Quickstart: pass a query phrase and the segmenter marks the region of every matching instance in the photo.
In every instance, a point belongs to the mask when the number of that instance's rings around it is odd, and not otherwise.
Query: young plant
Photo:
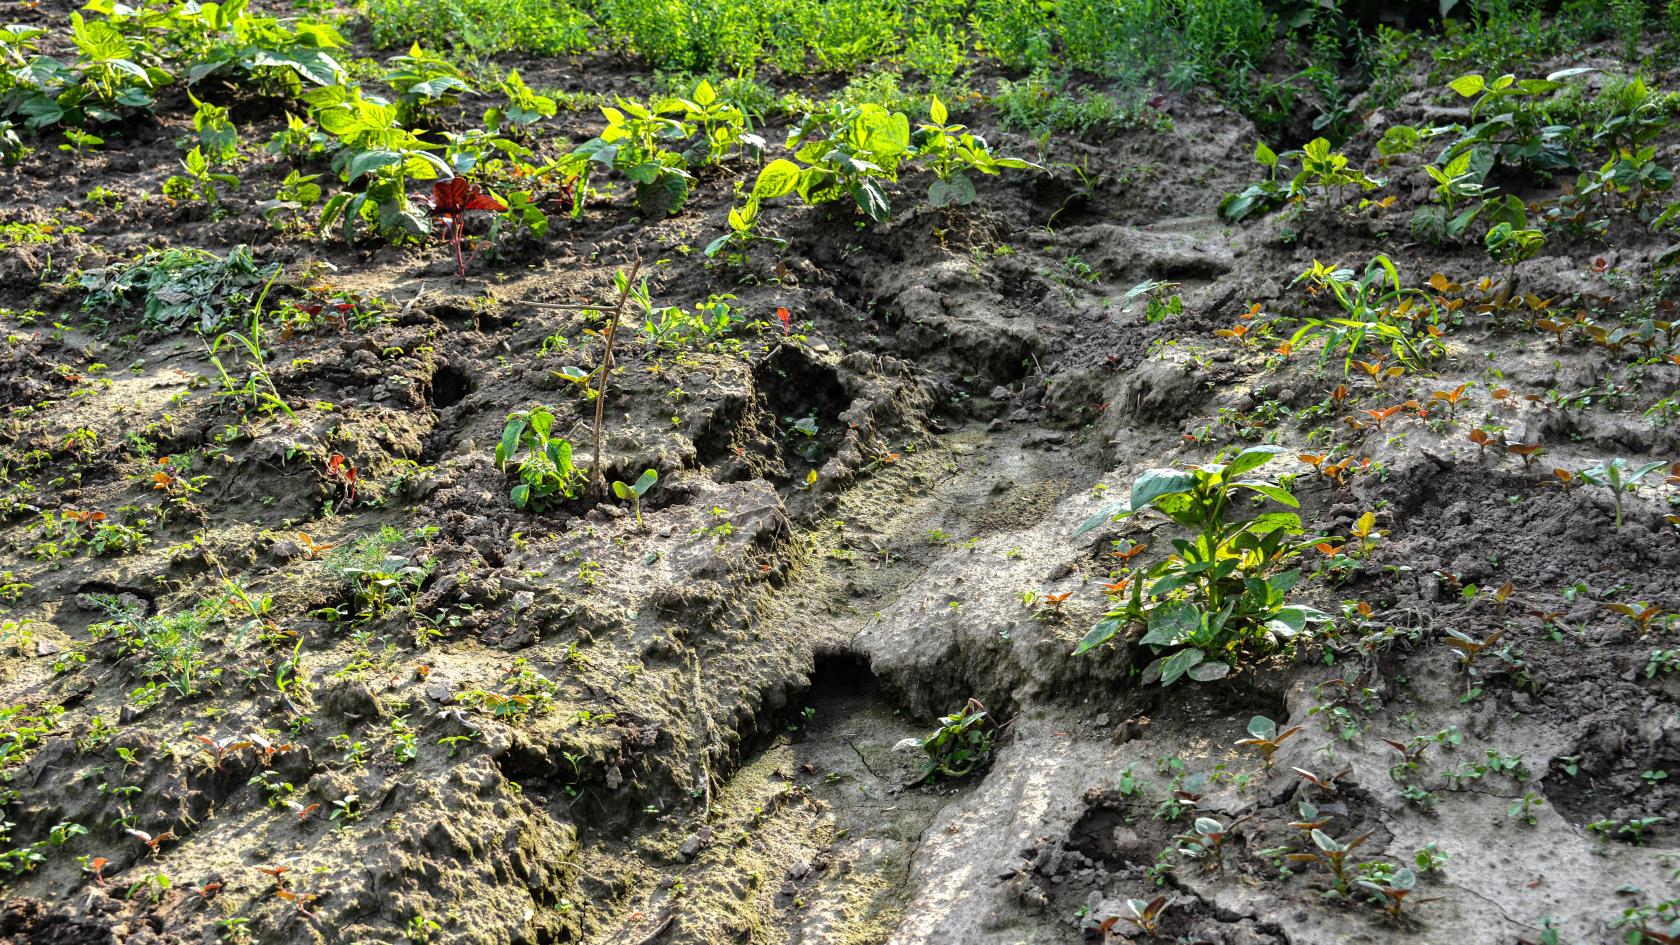
[[[930,107],[930,122],[919,126],[917,156],[928,163],[935,176],[929,187],[928,198],[932,207],[965,206],[976,201],[978,196],[969,172],[995,176],[1003,169],[1029,169],[1037,166],[1018,158],[994,157],[983,139],[969,133],[965,126],[948,122],[948,110],[939,98],[934,95]]]
[[[1302,167],[1290,184],[1288,196],[1306,206],[1313,190],[1330,206],[1339,207],[1345,205],[1344,190],[1349,187],[1357,187],[1364,191],[1374,190],[1386,184],[1385,180],[1374,178],[1351,166],[1345,154],[1332,151],[1329,141],[1324,138],[1317,138],[1303,146],[1301,153]]]
[[[1358,886],[1370,893],[1389,919],[1396,922],[1404,921],[1402,910],[1416,886],[1417,880],[1416,874],[1409,868],[1402,867],[1386,877],[1365,877],[1358,880]],[[1412,900],[1418,904],[1434,901],[1434,899]]]
[[[505,471],[511,462],[520,481],[512,488],[510,496],[515,506],[541,511],[557,498],[574,499],[589,479],[586,472],[574,466],[570,442],[552,434],[553,412],[545,407],[537,407],[527,411],[517,411],[509,415],[500,441],[495,452],[495,465]]]
[[[1254,716],[1246,728],[1251,737],[1237,741],[1236,745],[1242,747],[1252,747],[1263,755],[1266,768],[1271,768],[1274,762],[1274,755],[1286,740],[1301,731],[1301,726],[1293,726],[1280,732],[1276,723],[1263,716]]]
[[[1348,871],[1349,859],[1352,853],[1373,835],[1369,832],[1353,838],[1345,843],[1339,842],[1320,829],[1314,827],[1309,834],[1314,848],[1306,852],[1288,854],[1288,859],[1300,862],[1319,862],[1330,872],[1334,891],[1346,896],[1350,890]]]
[[[1519,228],[1508,222],[1501,222],[1489,230],[1484,239],[1486,250],[1495,261],[1506,267],[1505,279],[1496,298],[1493,313],[1497,324],[1505,308],[1517,295],[1516,266],[1520,263],[1534,258],[1545,245],[1545,236],[1540,230]]]
[[[1589,483],[1610,488],[1615,511],[1615,529],[1619,532],[1623,521],[1623,501],[1625,493],[1634,492],[1645,477],[1665,466],[1664,462],[1650,462],[1630,468],[1626,460],[1617,456],[1592,468],[1579,471],[1578,477]]]
[[[199,146],[194,146],[180,163],[185,173],[171,176],[165,180],[162,190],[165,196],[177,201],[188,202],[201,201],[214,211],[220,208],[219,185],[232,189],[239,186],[240,180],[236,175],[210,170],[210,163]]]
[[[708,244],[704,251],[706,256],[714,257],[728,249],[728,260],[743,261],[754,242],[767,242],[780,251],[787,248],[787,240],[763,235],[757,232],[763,201],[784,196],[793,192],[798,184],[800,173],[798,166],[784,159],[778,159],[769,163],[760,171],[753,187],[744,204],[731,208],[727,219],[730,231]]]
[[[428,216],[432,218],[439,233],[453,248],[457,263],[457,277],[465,278],[466,264],[462,246],[464,239],[467,214],[474,212],[505,212],[508,208],[506,204],[484,193],[476,186],[460,176],[435,182],[431,196],[415,197],[415,202],[426,208]]]
[[[939,719],[939,727],[923,739],[903,739],[898,747],[920,747],[928,757],[921,775],[914,783],[927,783],[937,778],[950,779],[960,778],[989,763],[992,755],[995,727],[984,707],[977,699],[970,698],[964,706],[956,712]]]
[[[1133,625],[1145,625],[1141,643],[1163,653],[1144,670],[1143,681],[1169,685],[1186,675],[1200,682],[1225,677],[1242,657],[1269,653],[1292,642],[1309,623],[1328,621],[1329,616],[1315,609],[1287,603],[1287,595],[1300,578],[1299,570],[1279,570],[1308,546],[1298,514],[1279,510],[1249,515],[1237,507],[1237,499],[1246,493],[1294,509],[1299,501],[1277,481],[1250,475],[1284,451],[1280,446],[1254,446],[1240,452],[1227,463],[1212,463],[1185,470],[1149,469],[1134,482],[1129,498],[1099,511],[1074,532],[1079,535],[1108,521],[1153,510],[1192,532],[1193,538],[1172,540],[1176,553],[1135,576],[1130,599],[1119,600],[1081,641],[1076,653],[1088,652]]]
[[[648,469],[631,485],[617,480],[612,483],[613,492],[620,500],[630,501],[633,505],[635,520],[639,528],[643,524],[640,509],[640,503],[643,496],[651,489],[658,479],[657,471],[653,469]]]
[[[808,165],[801,172],[796,189],[807,204],[816,205],[849,196],[872,219],[878,222],[888,219],[891,209],[880,181],[896,179],[899,163],[911,156],[911,135],[907,116],[872,103],[853,105],[834,104],[807,114],[790,135],[787,145],[798,160]]]

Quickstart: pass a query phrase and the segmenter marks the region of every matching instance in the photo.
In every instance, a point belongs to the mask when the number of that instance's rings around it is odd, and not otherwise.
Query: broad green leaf
[[[1481,74],[1467,74],[1456,79],[1449,83],[1448,87],[1462,97],[1473,97],[1482,91],[1486,86],[1484,78]]]
[[[1158,606],[1150,613],[1147,632],[1140,642],[1153,646],[1172,646],[1182,642],[1202,627],[1202,611],[1189,601],[1171,601]]]
[[[761,199],[772,199],[792,193],[798,184],[800,175],[800,168],[792,162],[785,159],[776,159],[765,166],[760,172],[752,190],[752,195]]]
[[[1299,508],[1299,501],[1287,490],[1274,484],[1258,481],[1245,481],[1234,482],[1235,486],[1245,488],[1265,496],[1281,504],[1294,508]]]
[[[1085,521],[1073,532],[1071,537],[1076,537],[1102,525],[1114,517],[1122,515],[1129,515],[1132,510],[1128,502],[1123,500],[1105,505]]]
[[[1164,496],[1186,492],[1193,488],[1196,480],[1194,474],[1170,469],[1150,469],[1142,473],[1134,483],[1131,491],[1129,505],[1132,510],[1141,510]]]
[[[1224,476],[1228,479],[1233,479],[1268,462],[1277,456],[1287,452],[1283,447],[1272,445],[1259,445],[1243,449],[1224,469]]]
[[[948,118],[948,113],[946,107],[936,95],[932,97],[930,108],[930,118],[936,124],[942,125],[946,123]]]
[[[1124,621],[1118,617],[1104,617],[1091,627],[1074,652],[1074,655],[1081,655],[1113,638],[1124,627]]]
[[[656,470],[652,469],[647,469],[632,487],[637,496],[645,495],[658,480],[658,474]]]

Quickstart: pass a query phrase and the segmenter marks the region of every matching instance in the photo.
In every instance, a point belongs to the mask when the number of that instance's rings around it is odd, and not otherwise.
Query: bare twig
[[[622,312],[626,305],[639,272],[641,261],[638,255],[625,282],[617,302],[613,308],[604,335],[604,349],[597,392],[593,432],[593,461],[590,473],[598,493],[605,495],[607,490],[607,479],[601,467],[602,457],[602,432],[607,381],[612,367],[613,344]]]
[[[636,941],[633,945],[649,945],[663,934],[671,925],[676,917],[676,910],[674,909],[649,933]]]
[[[594,309],[599,309],[598,305],[583,303],[554,303],[523,299],[510,300],[510,304],[522,305],[542,309],[572,311],[580,311]]]

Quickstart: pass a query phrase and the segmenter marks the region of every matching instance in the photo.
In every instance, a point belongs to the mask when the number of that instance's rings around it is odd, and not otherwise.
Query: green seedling
[[[922,739],[904,739],[898,747],[919,747],[927,756],[923,772],[914,783],[920,784],[939,779],[955,779],[960,778],[988,764],[991,760],[996,729],[984,707],[977,699],[970,698],[962,709],[939,719],[939,728]]]
[[[1309,834],[1315,849],[1304,852],[1290,854],[1287,858],[1293,861],[1322,863],[1331,874],[1335,891],[1344,895],[1349,894],[1348,861],[1352,853],[1373,835],[1369,832],[1355,837],[1345,843],[1340,842],[1314,827]]]
[[[1416,886],[1417,876],[1411,869],[1402,867],[1385,878],[1366,877],[1358,880],[1358,886],[1373,894],[1378,904],[1390,920],[1400,922],[1404,920],[1402,910]],[[1411,900],[1420,904],[1434,899]]]
[[[1222,870],[1224,845],[1236,827],[1249,818],[1242,817],[1227,826],[1212,817],[1197,817],[1193,822],[1192,829],[1176,837],[1178,853],[1192,859],[1203,860],[1205,869],[1210,873]]]
[[[539,407],[526,411],[516,411],[509,416],[495,454],[496,467],[505,471],[511,462],[520,481],[511,490],[510,497],[516,507],[541,511],[554,499],[574,499],[588,480],[587,473],[574,465],[572,445],[569,441],[552,434],[553,412],[545,407]]]
[[[1619,532],[1623,521],[1623,504],[1624,494],[1636,491],[1640,482],[1651,473],[1663,468],[1666,464],[1660,461],[1647,463],[1631,468],[1625,459],[1615,457],[1593,468],[1579,471],[1576,476],[1589,483],[1610,488],[1615,511],[1615,529]]]
[[[613,492],[620,500],[629,501],[633,504],[635,520],[639,528],[643,524],[640,509],[641,498],[654,486],[658,479],[658,475],[655,469],[648,469],[631,485],[617,480],[612,483]]]
[[[1274,761],[1274,755],[1284,741],[1301,731],[1301,725],[1293,726],[1280,732],[1275,722],[1263,716],[1255,716],[1248,725],[1247,730],[1251,737],[1237,741],[1236,745],[1242,747],[1251,747],[1263,754],[1266,769],[1272,768]]]

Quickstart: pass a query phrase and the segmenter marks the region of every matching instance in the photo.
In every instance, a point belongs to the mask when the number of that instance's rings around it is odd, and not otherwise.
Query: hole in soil
[[[464,371],[454,365],[444,364],[433,375],[431,381],[430,401],[435,408],[447,408],[460,402],[470,390],[469,381]]]
[[[881,688],[880,682],[861,655],[853,652],[844,651],[818,656],[811,677],[811,686],[803,700],[796,703],[798,709],[809,708],[815,710],[812,726],[805,732],[808,736],[818,733],[826,727],[850,716],[876,697]]]

